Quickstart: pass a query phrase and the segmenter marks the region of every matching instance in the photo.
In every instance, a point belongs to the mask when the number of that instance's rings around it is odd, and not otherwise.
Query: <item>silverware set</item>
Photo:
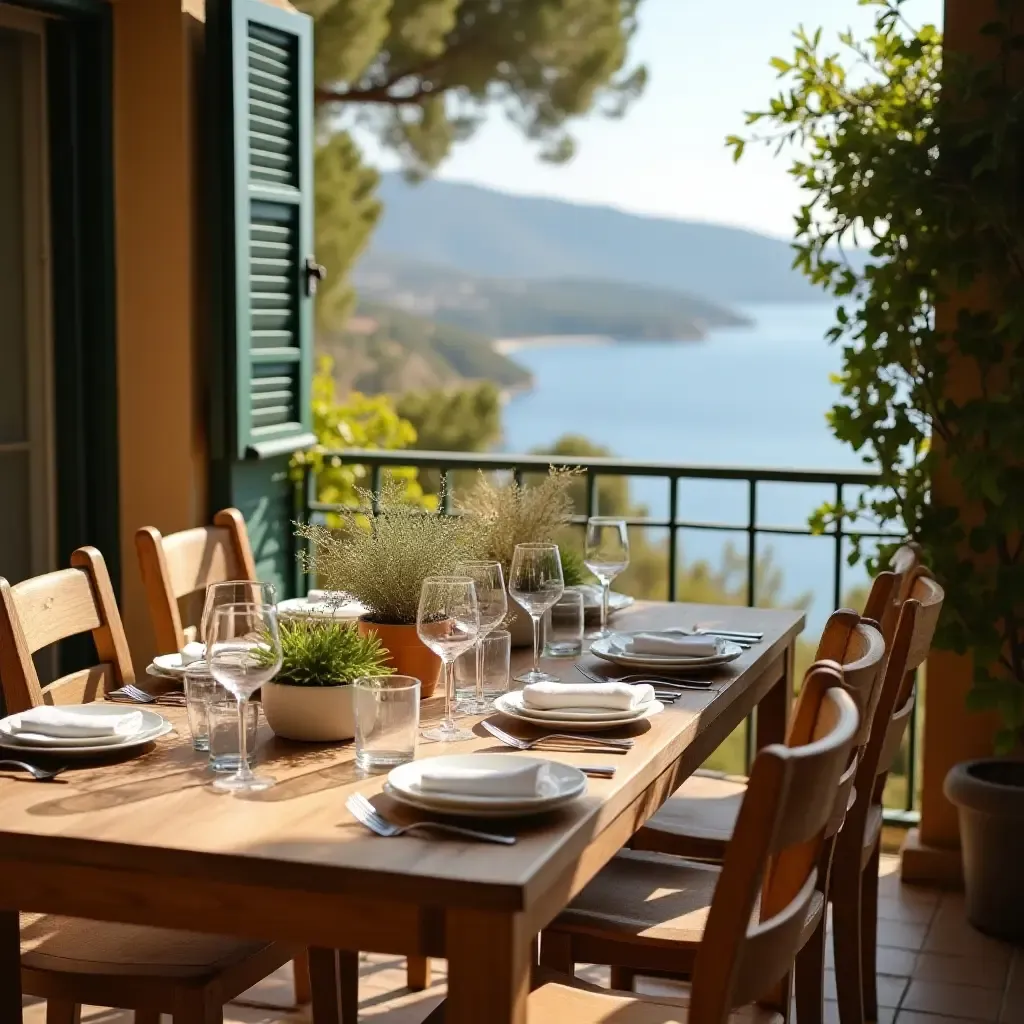
[[[43,768],[29,763],[16,760],[0,760],[0,771],[13,770],[19,770],[27,772],[37,781],[49,781],[55,778],[69,767],[68,765],[61,765],[48,768]]]
[[[633,747],[633,741],[628,739],[612,739],[572,734],[547,733],[532,740],[528,740],[514,736],[487,719],[480,723],[485,730],[505,745],[524,751],[534,750],[538,746],[548,741],[554,740],[566,744],[577,744],[586,749],[612,753],[626,753]],[[579,767],[586,774],[607,776],[614,773],[615,768],[607,766],[593,766],[589,768]]]
[[[384,817],[362,794],[356,793],[350,796],[346,802],[346,808],[365,827],[379,836],[388,838],[421,832],[448,835],[459,838],[505,845],[514,845],[517,841],[516,837],[471,829],[447,823],[427,820],[403,826],[398,825]]]
[[[649,673],[638,673],[612,678],[602,677],[576,662],[575,668],[586,678],[596,683],[615,682],[623,682],[631,684],[647,683],[655,687],[656,697],[660,700],[675,701],[683,691],[692,690],[707,691],[711,685],[711,680],[686,679],[664,676],[656,676]]]
[[[184,693],[173,692],[156,695],[147,692],[132,684],[125,685],[106,694],[105,699],[113,702],[151,704],[160,704],[181,706],[185,705]]]

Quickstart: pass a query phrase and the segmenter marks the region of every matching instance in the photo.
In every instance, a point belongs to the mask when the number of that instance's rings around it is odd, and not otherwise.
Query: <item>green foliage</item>
[[[592,577],[585,565],[582,556],[573,548],[565,544],[560,544],[559,549],[563,575],[563,580],[566,587],[578,586],[582,584],[592,582]]]
[[[425,173],[438,165],[456,141],[468,137],[482,120],[488,107],[499,106],[528,138],[539,143],[545,159],[564,160],[573,153],[566,129],[567,121],[596,109],[607,116],[620,116],[644,86],[643,68],[627,69],[627,47],[636,26],[635,13],[639,0],[392,0],[297,0],[297,7],[315,17],[317,98],[324,120],[352,111],[398,153],[411,173]]]
[[[329,269],[326,279],[318,288],[316,306],[318,328],[342,329],[354,308],[355,297],[348,278],[348,272],[368,241],[380,215],[381,205],[374,195],[380,178],[377,172],[362,163],[358,148],[347,133],[340,132],[325,138],[317,147],[315,154],[316,251],[318,259]]]
[[[417,434],[416,448],[427,451],[471,452],[487,450],[501,436],[501,403],[497,388],[490,381],[452,390],[438,390],[411,392],[400,396],[397,402],[397,413],[412,424]]]
[[[336,400],[332,360],[322,356],[313,380],[313,428],[319,444],[309,451],[296,453],[292,460],[292,471],[297,480],[309,466],[315,475],[317,499],[321,502],[346,506],[358,506],[359,489],[366,486],[368,473],[365,466],[343,462],[326,452],[346,448],[393,450],[410,447],[416,440],[415,428],[397,413],[391,399],[385,395],[369,396],[354,392],[342,404]],[[424,493],[414,468],[395,468],[385,474],[399,490],[401,501],[425,508],[436,508],[436,500]],[[329,523],[336,526],[336,519],[330,518]]]
[[[947,590],[938,644],[973,656],[975,676],[969,707],[999,710],[1005,723],[996,745],[1006,751],[1024,734],[1024,504],[1024,264],[1018,243],[1024,232],[1020,187],[1024,171],[1019,143],[1024,104],[1013,70],[1024,44],[1017,7],[1002,2],[1000,19],[985,26],[992,55],[973,61],[943,58],[940,34],[931,24],[914,29],[903,19],[903,0],[860,0],[877,9],[875,34],[863,42],[841,35],[842,52],[824,51],[820,33],[797,32],[793,58],[774,62],[785,85],[766,110],[748,115],[748,124],[766,123],[772,131],[749,140],[799,147],[791,171],[808,198],[796,219],[796,263],[810,279],[841,299],[831,339],[843,344],[842,397],[830,416],[833,432],[881,470],[882,486],[848,507],[825,506],[813,522],[819,530],[840,517],[898,527],[923,545],[931,566]],[[858,243],[870,246],[871,264],[859,272],[844,258],[843,247]],[[732,137],[734,154],[742,156],[744,139]],[[881,548],[873,568],[892,550]]]
[[[273,681],[279,683],[298,686],[334,686],[348,684],[361,677],[387,675],[393,671],[386,663],[387,653],[374,632],[361,636],[355,624],[327,619],[282,619],[278,627],[283,658],[281,668]],[[266,650],[264,659],[268,664],[273,662],[273,652]]]
[[[470,517],[450,516],[428,512],[407,500],[402,481],[386,480],[378,493],[358,488],[355,507],[338,509],[339,527],[299,523],[296,533],[309,544],[299,558],[306,573],[315,576],[323,587],[362,603],[368,610],[367,619],[384,624],[415,624],[422,581],[429,576],[450,574],[459,562],[478,555],[482,538],[480,524]],[[377,507],[377,515],[369,520],[362,510]]]

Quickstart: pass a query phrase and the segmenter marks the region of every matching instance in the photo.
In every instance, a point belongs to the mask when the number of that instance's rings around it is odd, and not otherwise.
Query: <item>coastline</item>
[[[616,344],[615,339],[607,336],[597,335],[541,335],[513,338],[494,339],[491,346],[492,350],[499,354],[506,355],[521,349],[542,347],[567,346],[590,347]]]

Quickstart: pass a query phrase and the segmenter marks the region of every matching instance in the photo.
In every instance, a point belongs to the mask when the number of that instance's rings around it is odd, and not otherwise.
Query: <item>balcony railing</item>
[[[664,481],[667,516],[626,516],[630,526],[667,533],[666,571],[668,599],[678,599],[681,540],[683,531],[709,531],[746,539],[746,602],[750,607],[758,603],[758,557],[771,537],[813,537],[815,542],[831,546],[832,581],[831,608],[841,607],[847,578],[847,543],[855,536],[868,540],[898,540],[896,534],[866,530],[844,530],[842,523],[821,534],[814,534],[808,526],[763,523],[759,516],[759,490],[765,485],[818,485],[828,490],[828,497],[840,505],[856,491],[876,485],[878,474],[869,470],[803,470],[779,468],[687,465],[591,457],[347,449],[324,453],[333,463],[363,467],[368,490],[378,492],[387,469],[410,468],[435,471],[445,486],[445,502],[439,514],[453,513],[454,474],[464,471],[507,472],[520,483],[531,474],[544,474],[550,466],[577,467],[585,472],[585,508],[573,516],[572,523],[582,526],[590,515],[599,513],[599,481],[610,478],[644,478]],[[745,483],[745,512],[737,522],[680,517],[680,481],[729,481]],[[892,824],[910,824],[917,820],[916,805],[919,715],[914,715],[904,743],[902,773],[894,773],[886,819]],[[300,515],[310,521],[321,521],[337,507],[318,500],[315,475],[307,468],[298,502]],[[753,733],[748,720],[744,745],[745,768],[749,770]]]

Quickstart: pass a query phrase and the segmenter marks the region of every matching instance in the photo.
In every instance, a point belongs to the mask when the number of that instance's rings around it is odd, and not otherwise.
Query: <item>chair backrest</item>
[[[8,713],[20,712],[41,704],[74,704],[91,702],[110,690],[135,681],[128,645],[103,555],[93,547],[83,547],[72,553],[71,567],[12,584],[0,577],[0,681]],[[41,688],[32,656],[39,650],[61,640],[85,632],[91,632],[100,664],[64,676]]]
[[[907,598],[917,570],[921,565],[920,548],[915,544],[906,544],[898,548],[891,559],[888,572],[879,574],[876,580],[883,576],[891,576],[892,585],[888,593],[877,592],[873,586],[864,611],[864,616],[877,622],[880,627],[887,649],[891,648],[900,611]]]
[[[853,699],[845,692],[839,666],[816,662],[805,677],[787,744],[767,746],[756,756],[732,840],[728,845],[704,934],[693,969],[689,1019],[692,1024],[724,1024],[733,1009],[765,998],[789,972],[804,940],[806,925],[817,882],[819,861],[840,780],[847,766],[860,723]],[[753,920],[759,894],[761,898],[760,914]]]
[[[880,826],[882,794],[888,774],[897,755],[915,707],[914,683],[916,671],[928,656],[944,599],[944,591],[925,568],[919,565],[912,570],[906,589],[907,596],[901,607],[880,688],[869,738],[861,756],[856,779],[856,799],[839,840],[840,848],[850,846],[849,856],[860,856],[861,849],[874,844],[878,829],[867,829],[869,817]]]
[[[164,653],[178,651],[196,634],[194,625],[183,626],[179,601],[206,589],[209,584],[234,580],[257,581],[256,570],[244,518],[239,510],[231,508],[216,513],[211,526],[194,528],[163,537],[155,527],[142,527],[135,533],[136,547],[158,649]]]

